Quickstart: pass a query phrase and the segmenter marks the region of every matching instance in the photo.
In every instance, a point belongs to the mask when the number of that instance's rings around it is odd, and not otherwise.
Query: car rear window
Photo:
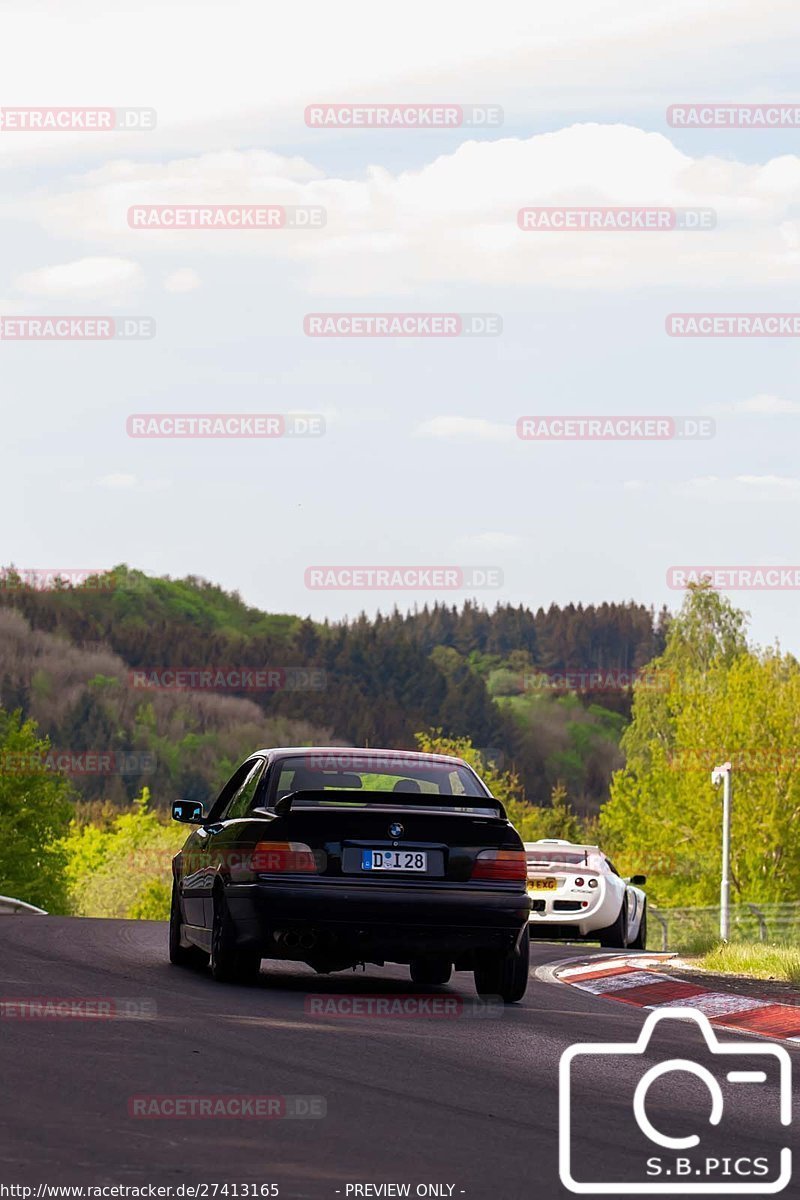
[[[292,792],[331,792],[331,803],[358,804],[358,791],[384,792],[394,800],[413,807],[413,795],[419,794],[486,799],[486,794],[475,776],[465,768],[453,763],[438,763],[410,753],[406,758],[398,759],[342,754],[322,755],[310,754],[290,757],[282,761],[274,799]],[[465,805],[465,811],[476,812],[476,805]],[[487,813],[495,814],[496,810],[487,808]],[[448,804],[448,811],[459,811]]]

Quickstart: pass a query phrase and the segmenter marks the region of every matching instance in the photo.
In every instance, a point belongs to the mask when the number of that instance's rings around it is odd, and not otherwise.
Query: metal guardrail
[[[0,915],[30,914],[35,915],[48,915],[45,910],[23,901],[12,897],[0,896]]]
[[[713,944],[719,940],[720,906],[673,908],[655,908],[650,904],[647,911],[653,919],[648,939],[648,948],[664,950],[701,949],[704,944]],[[779,903],[744,903],[731,906],[729,940],[733,942],[775,942],[800,945],[800,901]]]

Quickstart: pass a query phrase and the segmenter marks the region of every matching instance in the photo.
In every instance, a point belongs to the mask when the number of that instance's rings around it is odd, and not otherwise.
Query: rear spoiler
[[[290,792],[275,802],[274,812],[282,817],[289,813],[295,800],[302,799],[313,803],[337,801],[349,801],[356,805],[379,805],[402,813],[411,807],[423,807],[473,809],[495,809],[500,819],[507,820],[507,815],[503,804],[493,796],[479,797],[405,792],[401,793],[381,791],[363,791],[355,789],[329,789]]]

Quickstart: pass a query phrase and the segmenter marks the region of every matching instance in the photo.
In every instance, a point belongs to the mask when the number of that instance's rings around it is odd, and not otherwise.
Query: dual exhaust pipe
[[[294,950],[299,949],[309,950],[314,948],[317,944],[319,940],[318,934],[312,931],[299,933],[292,930],[287,930],[283,931],[275,931],[273,935],[276,941],[283,946],[288,949]]]

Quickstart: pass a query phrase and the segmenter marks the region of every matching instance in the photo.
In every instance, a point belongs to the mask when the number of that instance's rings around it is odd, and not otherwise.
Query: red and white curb
[[[575,960],[555,966],[553,974],[560,982],[590,993],[638,1007],[653,1010],[663,1007],[695,1009],[705,1014],[713,1025],[787,1041],[800,1043],[800,1005],[782,1004],[769,999],[742,996],[727,992],[718,992],[689,981],[660,973],[654,968],[676,956],[665,954],[630,958],[617,956],[587,960]]]

